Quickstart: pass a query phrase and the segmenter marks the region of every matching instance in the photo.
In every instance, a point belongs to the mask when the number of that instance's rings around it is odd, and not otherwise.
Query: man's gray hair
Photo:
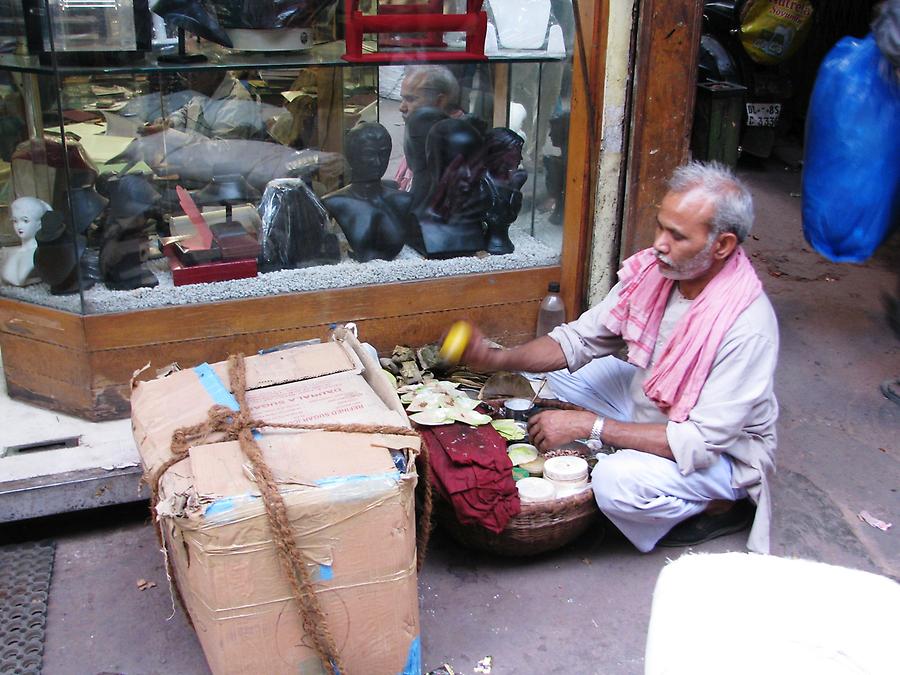
[[[421,78],[420,87],[431,90],[438,94],[445,94],[448,104],[459,104],[460,88],[456,78],[446,66],[438,65],[417,65],[415,66],[407,66],[405,70],[405,77],[411,79],[415,77]]]
[[[668,183],[669,189],[677,193],[684,193],[695,189],[699,189],[710,195],[715,201],[715,212],[710,222],[710,238],[725,232],[730,232],[736,235],[739,243],[744,241],[751,231],[754,219],[754,210],[752,196],[743,182],[738,179],[730,168],[716,161],[705,163],[697,160],[676,169]]]

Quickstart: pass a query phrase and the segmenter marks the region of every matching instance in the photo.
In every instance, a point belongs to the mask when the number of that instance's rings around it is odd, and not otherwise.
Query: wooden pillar
[[[609,0],[581,0],[573,4],[573,10],[578,11],[576,27],[580,27],[580,33],[576,30],[575,52],[573,56],[571,109],[568,136],[568,155],[563,223],[564,233],[561,257],[561,293],[567,308],[567,319],[572,320],[583,311],[587,267],[586,260],[593,224],[595,194],[604,96]]]
[[[498,63],[493,66],[493,127],[507,127],[509,124],[509,99],[510,67],[508,63]]]
[[[673,170],[687,159],[689,147],[696,85],[697,59],[701,28],[702,0],[640,0],[634,90],[631,124],[631,142],[626,189],[626,205],[621,253],[623,258],[652,244],[655,228],[657,207],[666,191],[665,183]]]
[[[331,152],[343,152],[343,146],[343,69],[338,67],[323,67],[315,69],[317,96],[317,121],[318,147]]]

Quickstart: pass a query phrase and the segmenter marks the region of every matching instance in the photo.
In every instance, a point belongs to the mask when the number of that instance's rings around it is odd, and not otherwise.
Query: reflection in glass
[[[9,94],[31,89],[17,108],[12,97],[0,98],[0,159],[7,163],[10,177],[5,205],[22,196],[41,198],[73,228],[70,251],[84,249],[81,265],[86,290],[92,275],[100,279],[83,297],[85,311],[130,310],[138,298],[121,290],[143,288],[142,302],[162,304],[205,301],[558,264],[561,255],[571,63],[558,54],[571,48],[571,9],[566,0],[550,0],[551,10],[543,28],[535,26],[525,46],[514,47],[515,3],[486,3],[501,52],[487,62],[382,66],[345,64],[333,44],[317,44],[307,52],[275,55],[203,48],[212,58],[207,64],[160,70],[149,60],[132,68],[59,72],[61,86],[57,91],[54,76],[14,73],[7,85]],[[261,276],[202,288],[175,287],[167,253],[198,233],[198,226],[223,240],[239,257],[254,255]],[[32,298],[52,292],[46,280],[27,289],[3,284],[0,294]],[[81,297],[51,301],[67,309],[81,309]],[[7,221],[5,247],[20,244]],[[196,205],[197,217],[187,213],[179,191]],[[552,37],[562,31],[563,47],[552,53]],[[98,199],[110,202],[96,213],[91,207]],[[239,194],[224,199],[220,193],[227,186]],[[547,0],[533,0],[543,16]],[[227,262],[231,255],[222,255],[206,263]]]

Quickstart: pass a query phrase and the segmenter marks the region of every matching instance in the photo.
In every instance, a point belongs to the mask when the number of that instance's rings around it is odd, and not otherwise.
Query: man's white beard
[[[666,278],[678,281],[695,279],[709,270],[713,262],[713,257],[710,255],[715,239],[711,237],[706,246],[693,257],[688,260],[678,264],[674,264],[668,256],[655,252],[656,258],[670,267],[666,268],[660,266],[659,270],[662,276]]]

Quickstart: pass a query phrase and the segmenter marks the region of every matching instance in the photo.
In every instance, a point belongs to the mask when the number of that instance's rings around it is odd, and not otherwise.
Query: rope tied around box
[[[256,483],[260,490],[279,560],[290,584],[292,594],[300,607],[302,624],[325,668],[335,673],[345,672],[302,556],[292,535],[286,505],[260,447],[253,435],[254,429],[273,428],[373,434],[377,433],[420,438],[420,452],[418,466],[422,471],[422,516],[417,522],[417,570],[421,570],[430,534],[432,501],[427,449],[418,432],[406,427],[359,424],[299,424],[271,423],[251,417],[246,398],[246,368],[243,354],[231,355],[228,360],[230,387],[238,405],[237,411],[223,405],[214,405],[209,409],[206,421],[174,431],[171,442],[171,456],[152,476],[143,478],[151,490],[151,507],[154,512],[159,500],[159,484],[163,475],[175,464],[187,458],[191,447],[206,442],[212,434],[223,433],[225,442],[237,440],[243,453],[251,463]],[[167,555],[166,567],[181,607],[186,608]],[[162,532],[158,517],[154,519],[157,534],[162,543]]]

